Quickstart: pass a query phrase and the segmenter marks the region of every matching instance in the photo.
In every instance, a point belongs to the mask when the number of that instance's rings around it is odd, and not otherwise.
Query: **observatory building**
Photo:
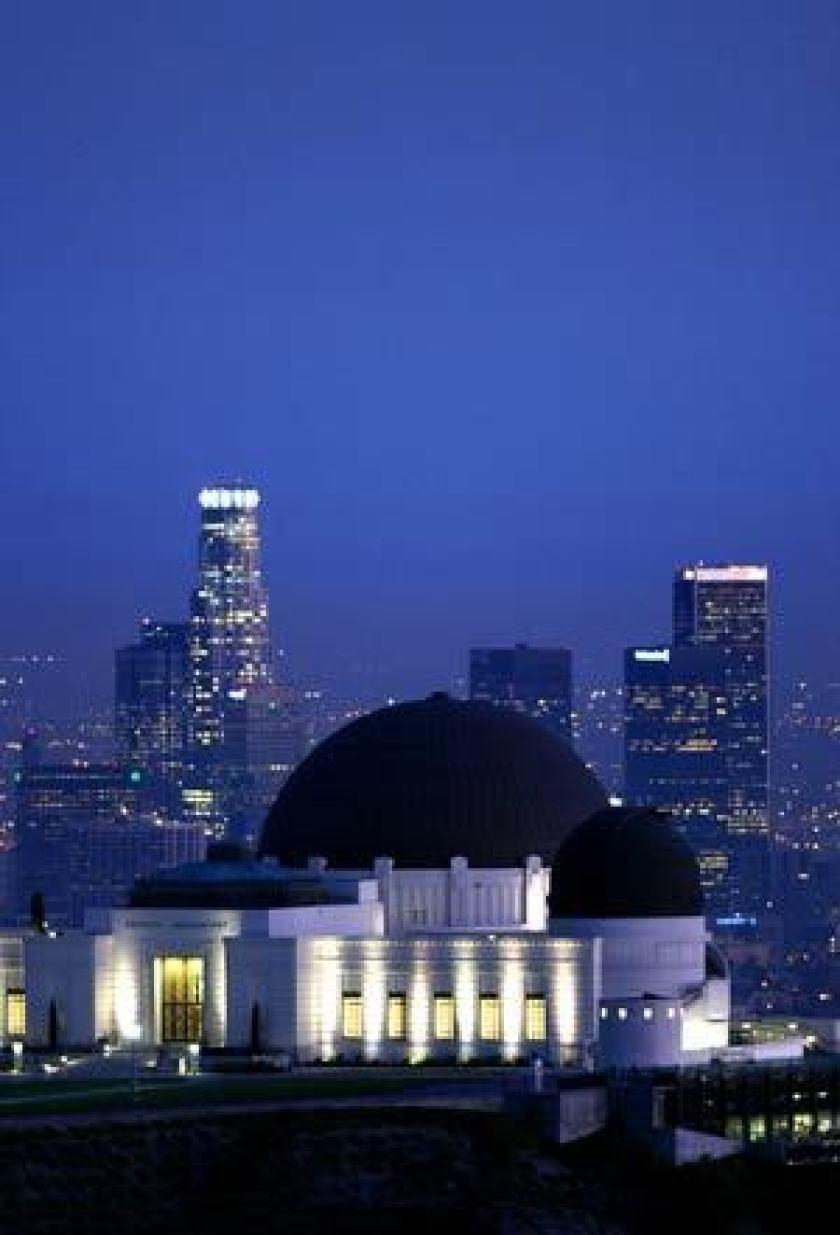
[[[177,867],[136,882],[128,905],[89,914],[83,930],[29,936],[23,943],[27,1042],[87,1047],[99,1041],[287,1052],[297,1062],[356,1061],[397,1062],[542,1059],[590,1067],[654,1066],[705,1060],[728,1049],[728,973],[706,930],[698,872],[691,851],[659,812],[610,807],[598,781],[561,739],[519,713],[438,695],[373,712],[324,741],[294,772],[266,818],[257,855],[228,844],[212,847],[207,861]]]

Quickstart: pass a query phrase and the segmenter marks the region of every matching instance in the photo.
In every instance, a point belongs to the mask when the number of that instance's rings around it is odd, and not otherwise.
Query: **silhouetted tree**
[[[51,1051],[55,1051],[58,1047],[59,1033],[59,1021],[56,1001],[53,997],[50,1002],[48,1017],[48,1046]]]
[[[46,911],[44,894],[38,890],[32,893],[30,900],[30,921],[33,928],[38,932],[42,934],[46,932]]]
[[[259,1003],[255,1001],[252,1006],[251,1012],[250,1029],[250,1045],[251,1053],[256,1055],[260,1053],[262,1048],[262,1020],[261,1011]]]

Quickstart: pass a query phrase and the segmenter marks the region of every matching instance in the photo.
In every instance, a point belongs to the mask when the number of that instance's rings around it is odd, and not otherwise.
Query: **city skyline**
[[[323,570],[319,562],[310,563],[313,593],[295,592],[296,604],[284,599],[281,573],[272,612],[270,638],[282,651],[285,673],[298,682],[327,685],[339,694],[366,699],[419,696],[434,688],[452,688],[469,674],[469,646],[512,646],[522,642],[536,647],[567,646],[574,652],[579,681],[590,685],[621,683],[623,649],[631,643],[666,642],[673,615],[661,582],[683,561],[725,566],[738,561],[768,561],[773,577],[773,604],[777,617],[767,632],[775,682],[789,685],[833,665],[840,680],[840,633],[827,641],[837,654],[823,654],[823,646],[814,640],[799,640],[789,637],[791,584],[768,557],[702,550],[695,556],[666,559],[642,598],[634,569],[624,583],[639,612],[651,614],[651,625],[645,630],[638,616],[630,621],[630,605],[616,611],[601,605],[600,622],[609,621],[613,633],[606,643],[591,633],[598,628],[591,618],[577,641],[551,634],[562,627],[562,617],[513,625],[509,604],[501,606],[498,618],[488,617],[478,588],[472,619],[456,631],[449,632],[443,648],[430,655],[429,643],[422,640],[419,619],[431,619],[430,630],[440,632],[434,611],[405,613],[402,627],[386,629],[374,620],[354,627],[358,642],[346,645],[338,657],[336,639],[318,649],[302,629],[305,615],[311,618],[318,588],[324,587]],[[84,684],[80,693],[85,702],[105,703],[112,694],[110,648],[124,642],[140,622],[184,620],[183,586],[194,567],[189,556],[195,540],[194,523],[186,528],[179,544],[175,529],[181,525],[185,501],[179,501],[179,518],[167,536],[169,557],[184,567],[160,603],[140,597],[126,629],[116,630],[106,650],[91,647],[77,629],[70,634],[65,625],[52,644],[32,642],[32,636],[22,636],[22,644],[3,646],[4,655],[52,655],[62,662],[69,679]],[[272,529],[276,530],[276,512],[272,512],[274,486],[258,486],[263,498],[263,554],[265,579],[275,579],[283,564],[277,545],[272,543]],[[574,613],[585,615],[604,593],[602,582],[573,587]],[[219,481],[204,476],[185,505],[194,521],[195,494]],[[413,639],[415,654],[409,667],[401,646]],[[160,584],[150,580],[149,596],[160,596]],[[534,612],[543,607],[543,599],[534,595]],[[525,610],[528,601],[519,595],[515,602]],[[490,633],[469,641],[473,630]],[[118,587],[115,594],[123,599],[126,590]]]
[[[751,24],[725,4],[704,5],[701,21],[658,6],[566,9],[537,0],[524,21],[502,5],[427,6],[411,16],[372,2],[345,13],[318,2],[288,11],[257,4],[249,22],[220,5],[204,5],[194,26],[169,12],[142,12],[133,21],[51,2],[19,12],[2,43],[3,114],[28,118],[0,138],[15,191],[4,198],[2,520],[1,572],[14,582],[15,603],[0,611],[0,648],[57,650],[106,696],[110,647],[125,642],[142,616],[173,614],[191,558],[192,493],[214,475],[247,475],[268,497],[265,572],[275,582],[275,620],[298,676],[381,680],[383,691],[414,695],[463,673],[462,648],[519,642],[576,648],[600,677],[619,673],[621,648],[668,629],[658,581],[680,560],[769,561],[776,579],[775,663],[786,678],[840,661],[835,468],[840,175],[831,157],[840,115],[836,70],[840,28],[826,8],[771,1]],[[606,601],[615,589],[625,598],[620,614]]]
[[[160,4],[12,0],[0,18],[0,374],[0,1085],[7,1135],[0,1162],[10,1230],[249,1230],[577,1230],[674,1235],[819,1228],[840,1158],[840,300],[840,9],[829,0],[687,3],[334,0],[189,0]]]
[[[279,672],[283,680],[331,689],[335,694],[352,698],[355,687],[359,700],[369,702],[378,698],[420,696],[432,689],[451,689],[456,693],[468,693],[471,651],[476,645],[465,644],[454,650],[455,661],[436,676],[405,678],[396,664],[387,668],[383,663],[350,661],[343,672],[327,662],[327,667],[297,664],[293,648],[289,657],[285,640],[279,640],[263,594],[263,613],[253,615],[265,644],[265,665],[259,671],[267,682],[276,675],[275,657],[280,663]],[[593,686],[621,686],[626,641],[606,654],[589,637],[580,645],[568,644],[576,668],[572,678],[573,692]],[[195,607],[200,590],[189,599],[189,581],[194,571],[194,562],[187,562],[180,584],[180,594],[160,612],[147,603],[135,616],[133,628],[151,632],[160,627],[196,624]],[[208,496],[235,490],[254,495],[255,508],[261,505],[260,526],[264,529],[266,518],[266,497],[252,482],[237,482],[232,489],[217,478],[205,479],[193,495],[193,512],[197,501],[203,524],[208,518]],[[56,647],[34,649],[30,647],[2,649],[6,659],[18,657],[52,664],[54,676],[63,670],[72,680],[75,661]],[[109,703],[113,695],[113,651],[127,642],[124,635],[109,646],[105,654],[108,665],[104,687],[85,682],[89,693],[80,693],[77,700],[84,705]],[[486,646],[531,648],[537,653],[544,652],[559,643],[546,637],[523,635],[519,629],[487,642]],[[662,579],[656,590],[659,609],[665,614],[663,623],[637,640],[640,645],[666,643],[674,620],[673,601],[663,603]],[[738,569],[735,557],[715,559],[701,556],[694,560],[694,567]],[[774,681],[789,687],[805,675],[801,670],[782,675],[774,663]],[[683,569],[683,559],[669,563],[666,578]],[[261,589],[267,595],[271,572],[263,568]],[[777,624],[771,621],[767,631],[768,647],[775,651],[771,636]],[[773,569],[764,564],[741,569],[767,572]],[[264,559],[263,531],[259,532],[258,555]],[[400,679],[414,683],[401,691],[395,686]],[[187,537],[187,549],[195,540],[195,526]],[[774,572],[772,582],[774,609],[776,601],[776,580]],[[294,613],[283,614],[294,627]],[[198,539],[200,556],[203,542],[201,532]],[[422,646],[415,648],[422,659]]]

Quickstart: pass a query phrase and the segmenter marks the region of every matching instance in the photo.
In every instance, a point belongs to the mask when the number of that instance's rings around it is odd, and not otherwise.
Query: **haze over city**
[[[464,674],[468,646],[524,639],[574,648],[578,674],[619,680],[623,646],[667,635],[672,567],[696,559],[769,562],[774,663],[780,677],[838,667],[837,446],[840,172],[837,160],[839,23],[829,3],[527,5],[515,15],[506,4],[313,4],[140,6],[14,4],[4,10],[0,79],[3,126],[2,402],[1,570],[9,588],[0,618],[2,648],[58,652],[99,699],[110,696],[113,647],[131,638],[140,616],[181,617],[194,572],[198,488],[240,478],[261,488],[265,562],[275,634],[291,673],[346,689],[419,694]]]

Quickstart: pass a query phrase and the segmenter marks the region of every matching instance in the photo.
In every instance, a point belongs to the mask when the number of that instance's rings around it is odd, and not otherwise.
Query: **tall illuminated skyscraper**
[[[726,668],[726,692],[728,715],[728,764],[730,771],[730,806],[727,827],[731,835],[766,836],[768,832],[768,791],[767,566],[759,565],[705,566],[701,564],[679,568],[674,581],[674,647],[715,650],[723,656]]]
[[[192,773],[184,794],[189,810],[219,825],[247,817],[253,808],[254,770],[249,752],[262,743],[252,740],[255,725],[262,726],[269,711],[265,699],[273,698],[274,684],[267,595],[261,574],[258,511],[261,497],[255,488],[234,485],[205,488],[198,494],[201,513],[198,583],[192,595],[189,643],[189,685],[188,730]]]
[[[199,580],[192,596],[190,630],[191,696],[191,739],[194,747],[211,750],[224,741],[224,718],[227,705],[255,686],[270,683],[272,675],[267,593],[262,581],[260,562],[260,538],[257,513],[260,501],[259,491],[251,488],[223,487],[203,489],[200,494]]]
[[[672,647],[630,648],[625,657],[625,794],[629,804],[657,806],[672,811],[701,858],[712,913],[761,911],[769,895],[767,644],[767,568],[763,566],[706,566],[701,564],[683,567],[676,572],[673,597],[674,635]]]
[[[673,599],[674,645],[679,646],[695,646],[706,644],[727,648],[754,648],[766,657],[768,569],[763,565],[737,565],[709,566],[698,564],[679,568],[675,573]]]

